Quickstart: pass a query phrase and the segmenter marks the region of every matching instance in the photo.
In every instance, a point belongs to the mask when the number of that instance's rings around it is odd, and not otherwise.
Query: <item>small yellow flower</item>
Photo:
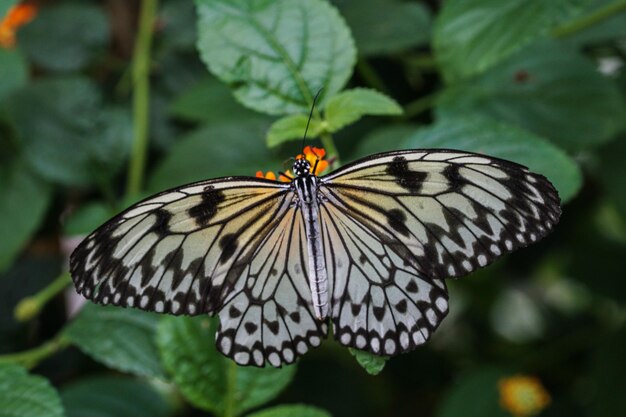
[[[543,386],[538,378],[529,376],[519,375],[500,379],[498,383],[498,387],[500,395],[500,403],[502,407],[516,417],[525,417],[535,415],[545,408],[550,403],[551,399],[549,394]]]
[[[305,158],[311,165],[311,171],[316,175],[318,175],[325,171],[329,166],[329,162],[323,159],[327,152],[322,148],[306,146],[303,151],[303,154],[296,155],[296,159],[300,159]],[[277,177],[274,172],[270,171],[264,174],[263,171],[256,171],[256,178],[263,178],[276,181]],[[294,176],[289,169],[288,171],[278,176],[278,180],[282,182],[290,182]],[[315,168],[315,172],[313,172],[313,168]]]
[[[11,48],[15,46],[16,38],[16,32],[19,27],[24,25],[32,20],[37,15],[37,6],[32,3],[21,3],[11,7],[0,23],[0,47],[7,48]]]

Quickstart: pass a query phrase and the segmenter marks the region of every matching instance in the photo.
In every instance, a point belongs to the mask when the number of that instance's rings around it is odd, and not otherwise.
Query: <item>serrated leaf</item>
[[[281,166],[281,161],[270,153],[264,143],[263,138],[269,125],[269,120],[258,117],[216,123],[202,127],[182,138],[172,147],[164,160],[157,166],[149,180],[149,190],[156,192],[172,187],[200,180],[222,176],[243,175],[253,176],[257,170],[274,169]]]
[[[7,110],[15,127],[22,144],[24,159],[44,178],[66,185],[85,185],[110,177],[120,168],[129,149],[132,136],[132,128],[129,114],[122,110],[105,108],[96,85],[86,78],[77,77],[67,78],[62,77],[38,80],[14,92],[7,100]]]
[[[300,404],[294,404],[292,405],[283,405],[270,408],[254,413],[248,415],[248,417],[331,417],[331,414],[324,410],[316,407]]]
[[[190,121],[198,122],[215,123],[253,117],[253,113],[235,100],[229,88],[219,81],[212,77],[208,77],[194,85],[176,97],[170,107],[170,111],[172,115],[178,118]]]
[[[430,40],[431,20],[429,11],[423,4],[393,0],[336,0],[335,2],[352,30],[359,54],[366,56],[382,55],[396,53],[414,47],[424,45]]]
[[[402,148],[449,148],[482,153],[522,164],[528,167],[532,171],[545,175],[556,187],[563,202],[567,201],[573,197],[581,187],[582,175],[576,163],[561,150],[542,138],[510,125],[479,117],[464,117],[466,118],[446,119],[438,122],[431,127],[419,130],[405,140]]]
[[[296,367],[292,365],[280,369],[268,368],[239,367],[231,360],[220,354],[215,347],[215,337],[216,319],[211,320],[205,317],[194,318],[182,317],[164,317],[159,326],[157,340],[164,365],[183,395],[195,406],[220,415],[228,408],[234,409],[234,415],[238,415],[249,409],[264,404],[277,396],[292,380]]]
[[[334,132],[358,120],[363,116],[368,115],[398,115],[402,114],[402,109],[396,101],[389,97],[381,93],[374,90],[361,88],[340,92],[329,99],[325,107],[325,118],[328,123],[330,132]]]
[[[268,147],[274,147],[286,141],[301,139],[304,135],[308,119],[309,119],[308,115],[298,114],[283,117],[272,124],[267,132],[266,141]],[[317,119],[311,119],[307,133],[307,137],[313,138],[319,135],[322,131],[322,123]]]
[[[447,81],[455,82],[480,73],[537,39],[545,35],[558,23],[566,20],[580,11],[581,0],[530,1],[524,0],[449,0],[444,3],[436,19],[433,37],[433,44],[438,63]]]
[[[600,75],[591,63],[574,51],[562,48],[554,44],[542,44],[526,49],[508,59],[481,76],[466,84],[451,88],[441,98],[437,112],[439,116],[450,118],[476,113],[489,116],[497,120],[508,121],[549,139],[564,149],[574,151],[592,147],[610,140],[626,126],[626,105],[613,81]]]
[[[384,368],[386,363],[389,358],[385,356],[379,356],[357,349],[349,348],[350,353],[354,356],[358,363],[371,375],[378,375]]]
[[[50,70],[61,71],[71,71],[83,68],[101,52],[103,51],[109,37],[109,25],[102,8],[89,4],[73,3],[39,8],[36,18],[18,32],[18,43],[27,56],[35,63]]]
[[[0,100],[4,99],[11,92],[25,83],[28,75],[27,70],[27,65],[21,53],[18,49],[9,49],[0,47]]]
[[[196,0],[199,17],[199,30],[198,48],[202,58],[212,73],[231,86],[237,99],[250,108],[270,114],[306,113],[310,108],[315,94],[321,89],[320,105],[326,96],[330,96],[342,89],[352,72],[356,57],[355,47],[349,29],[335,8],[322,0],[251,0]]]
[[[0,364],[0,415],[8,417],[19,417],[23,416],[34,417],[64,417],[63,408],[58,394],[47,379],[42,377],[28,374],[25,368],[11,364]]]
[[[465,375],[457,381],[451,389],[444,396],[440,404],[439,410],[434,414],[438,417],[483,417],[487,416],[492,417],[511,417],[500,405],[498,389],[498,381],[502,378],[508,375],[505,370],[497,368],[488,367],[480,369]]]
[[[104,376],[102,377],[93,377],[79,380],[63,388],[61,392],[61,398],[66,411],[66,417],[166,417],[172,415],[172,410],[162,396],[153,388],[145,382],[129,378]]]
[[[159,316],[155,314],[132,309],[125,309],[117,307],[87,304],[73,322],[66,327],[65,334],[68,339],[85,353],[94,359],[112,368],[125,372],[129,372],[137,375],[163,378],[164,374],[154,339]]]
[[[24,162],[19,159],[0,167],[0,221],[0,272],[8,267],[31,236],[35,233],[47,210],[52,194],[51,188],[39,178],[32,174]]]

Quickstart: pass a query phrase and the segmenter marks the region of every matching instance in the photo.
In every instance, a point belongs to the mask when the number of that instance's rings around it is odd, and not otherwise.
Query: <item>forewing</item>
[[[346,166],[322,179],[321,198],[341,201],[350,215],[358,214],[367,229],[379,228],[394,236],[394,245],[413,256],[406,257],[420,275],[436,278],[459,277],[490,263],[500,256],[538,240],[547,234],[558,221],[560,214],[559,197],[553,185],[543,176],[529,172],[527,168],[514,163],[482,155],[458,151],[440,150],[415,150],[394,152],[375,155]]]
[[[226,280],[238,266],[235,261],[258,242],[257,237],[271,230],[272,224],[289,209],[294,194],[283,184],[255,178],[227,178],[196,183],[164,192],[137,204],[115,217],[91,234],[79,245],[70,258],[70,269],[77,291],[97,303],[139,308],[150,311],[192,315],[215,312],[222,307],[224,298],[235,284]]]
[[[410,260],[411,256],[389,231],[375,224],[371,224],[360,214],[352,211],[340,200],[331,195],[321,203],[322,236],[329,280],[332,290],[331,307],[334,337],[342,344],[381,355],[394,355],[409,351],[428,340],[448,312],[447,291],[443,280],[426,276],[420,273]]]
[[[312,310],[312,304],[308,281],[308,266],[304,228],[300,211],[295,206],[278,219],[269,232],[262,236],[254,251],[241,256],[236,263],[242,266],[228,280],[237,283],[225,298],[224,305],[220,313],[220,326],[217,336],[217,348],[240,364],[262,366],[266,363],[276,366],[286,363],[292,363],[312,346],[318,346],[327,333],[327,323],[316,320]]]

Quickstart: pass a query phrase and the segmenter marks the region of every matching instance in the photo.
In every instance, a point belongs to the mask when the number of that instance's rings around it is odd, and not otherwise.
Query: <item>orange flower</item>
[[[303,150],[304,154],[299,154],[295,159],[300,159],[305,158],[311,165],[311,169],[313,170],[317,163],[314,174],[318,175],[324,171],[329,167],[329,162],[323,159],[326,154],[325,150],[322,148],[307,146]]]
[[[538,414],[543,409],[550,403],[551,399],[549,394],[545,389],[538,378],[529,376],[518,375],[501,379],[498,383],[498,387],[500,395],[500,403],[502,407],[516,417],[525,417]]]
[[[16,32],[19,27],[31,21],[37,15],[37,5],[30,3],[21,3],[11,7],[0,23],[0,46],[6,48],[11,48],[15,46],[16,38]]]
[[[325,149],[307,146],[303,149],[303,154],[296,155],[296,159],[300,159],[305,158],[311,165],[311,171],[315,167],[314,175],[318,175],[326,170],[329,166],[329,162],[323,159],[326,154]],[[270,171],[264,174],[262,171],[256,171],[256,178],[263,178],[276,181],[277,177],[274,172]],[[278,180],[282,182],[290,182],[294,176],[289,169],[287,172],[278,176]]]
[[[275,173],[271,171],[269,171],[265,174],[264,175],[262,171],[257,171],[256,173],[256,177],[259,178],[263,178],[275,181],[277,177]],[[280,174],[279,177],[279,181],[284,182],[290,182],[291,178],[287,177],[286,175]],[[288,171],[284,174],[286,174],[293,178],[293,176],[290,171]]]

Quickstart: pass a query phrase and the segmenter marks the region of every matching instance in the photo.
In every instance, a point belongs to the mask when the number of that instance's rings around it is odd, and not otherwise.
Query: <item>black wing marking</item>
[[[437,150],[415,150],[394,152],[375,155],[346,166],[322,178],[322,198],[333,196],[344,203],[349,213],[357,213],[363,217],[366,227],[371,228],[383,225],[394,233],[396,244],[413,254],[412,261],[420,275],[439,278],[463,276],[479,267],[485,266],[504,254],[539,240],[549,232],[559,220],[560,212],[558,193],[545,177],[530,172],[521,165],[487,156],[459,151]]]
[[[288,210],[294,195],[286,184],[252,178],[227,178],[197,183],[167,191],[140,202],[112,219],[88,236],[71,255],[70,264],[71,274],[78,292],[97,303],[139,308],[150,311],[193,315],[216,312],[221,306],[225,295],[223,290],[229,285],[226,278],[240,252],[254,240],[256,235]]]

